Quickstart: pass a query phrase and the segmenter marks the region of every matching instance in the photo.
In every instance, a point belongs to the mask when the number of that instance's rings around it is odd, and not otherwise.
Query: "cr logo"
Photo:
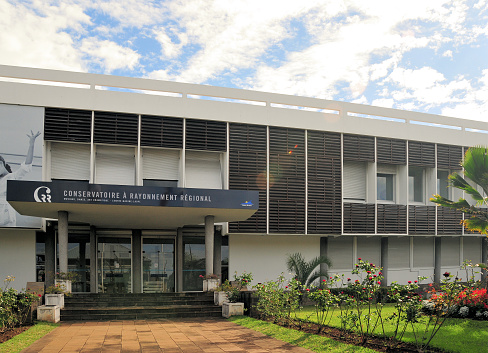
[[[49,187],[43,186],[39,186],[34,192],[34,198],[36,202],[51,202],[51,194],[50,196],[51,191]]]

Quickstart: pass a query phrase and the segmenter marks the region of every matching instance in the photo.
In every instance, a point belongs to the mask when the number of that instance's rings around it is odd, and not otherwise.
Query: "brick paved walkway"
[[[82,352],[86,353],[103,352],[161,352],[170,353],[189,352],[206,352],[210,353],[227,352],[242,353],[246,352],[253,353],[282,352],[311,353],[311,351],[268,337],[263,334],[243,327],[222,319],[176,319],[174,320],[152,320],[64,323],[49,334],[45,336],[26,349],[21,353],[63,353]]]

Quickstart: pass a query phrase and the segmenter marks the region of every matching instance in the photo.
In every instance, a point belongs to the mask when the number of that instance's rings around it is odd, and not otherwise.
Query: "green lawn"
[[[374,350],[347,344],[325,337],[306,333],[295,330],[282,327],[268,322],[262,321],[244,316],[239,316],[237,317],[232,317],[228,320],[240,325],[263,333],[269,336],[294,345],[305,348],[318,353],[324,353],[333,352],[331,353],[346,352],[375,353]]]
[[[39,322],[32,327],[27,330],[4,343],[0,344],[0,353],[14,353],[19,352],[29,346],[33,343],[59,326],[59,324],[55,324],[43,322]]]
[[[431,346],[439,348],[450,352],[469,353],[488,353],[488,321],[480,321],[460,319],[448,319],[431,342]],[[298,317],[304,319],[308,319],[316,322],[315,311],[314,307],[305,307],[299,312]],[[395,310],[393,304],[388,304],[383,309],[382,317],[386,317],[392,314]],[[408,328],[404,338],[405,342],[414,342],[414,337],[411,328]],[[390,322],[385,323],[385,331],[387,335],[394,333],[394,325]],[[335,312],[329,326],[340,327],[340,321]],[[379,334],[382,332],[379,329],[374,332]]]

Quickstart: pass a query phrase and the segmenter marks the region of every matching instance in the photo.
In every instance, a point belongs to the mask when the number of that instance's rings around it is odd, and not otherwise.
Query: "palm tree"
[[[479,146],[469,148],[461,164],[464,169],[464,177],[456,172],[452,173],[448,178],[451,186],[462,190],[470,196],[475,201],[472,205],[462,198],[457,201],[452,201],[439,195],[435,195],[430,200],[435,203],[442,206],[452,208],[471,216],[463,221],[463,223],[466,229],[488,235],[488,201],[488,148]],[[472,186],[473,182],[483,190],[483,195],[479,192],[476,186]],[[472,183],[470,184],[467,179]]]
[[[329,266],[333,266],[331,260],[325,256],[320,256],[314,258],[307,263],[301,253],[295,253],[288,256],[286,263],[288,270],[295,273],[295,277],[301,284],[302,288],[306,288],[317,279],[323,276],[328,276],[327,271],[314,270],[322,264],[325,264]]]

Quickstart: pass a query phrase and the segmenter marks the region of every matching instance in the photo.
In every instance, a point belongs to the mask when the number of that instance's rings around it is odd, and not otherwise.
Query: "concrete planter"
[[[62,309],[64,308],[64,294],[45,294],[45,306],[51,306],[55,305]]]
[[[222,306],[224,302],[228,302],[228,298],[226,292],[222,291],[215,291],[214,294],[214,304],[217,305]]]
[[[204,292],[213,291],[219,286],[219,280],[217,279],[207,279],[203,280],[203,290]]]
[[[56,279],[55,282],[56,285],[58,285],[62,286],[63,290],[67,293],[71,293],[72,291],[72,281],[70,280],[64,280]]]
[[[231,316],[237,316],[244,315],[244,303],[234,303],[224,302],[222,306],[222,316],[226,318],[228,318]]]
[[[56,305],[43,305],[37,307],[37,320],[41,321],[45,321],[49,322],[56,323],[60,321],[60,307]]]

